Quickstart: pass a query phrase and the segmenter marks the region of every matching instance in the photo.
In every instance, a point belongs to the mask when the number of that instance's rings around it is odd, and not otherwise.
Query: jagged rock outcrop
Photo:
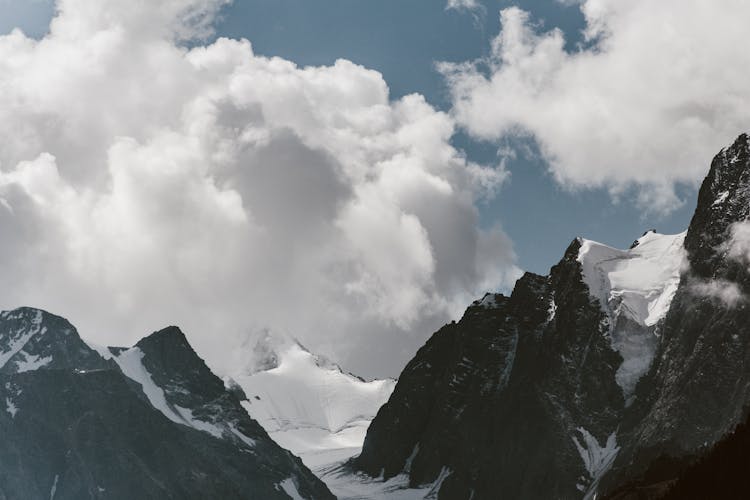
[[[295,457],[275,444],[260,426],[244,412],[235,394],[225,389],[188,344],[183,334],[173,327],[156,333],[129,349],[94,350],[81,340],[73,326],[62,318],[35,309],[23,308],[0,314],[0,462],[0,499],[77,499],[219,498],[270,499],[277,498],[334,499],[325,486]]]
[[[747,135],[743,135],[716,156],[700,191],[697,209],[686,234],[666,236],[649,231],[628,250],[618,250],[585,240],[575,240],[548,276],[524,275],[509,297],[490,295],[472,305],[459,322],[445,326],[433,336],[406,367],[389,402],[383,406],[368,431],[362,453],[350,466],[373,476],[408,474],[412,485],[441,481],[439,499],[545,499],[590,498],[642,474],[652,461],[663,455],[686,456],[716,442],[743,419],[750,400],[750,311],[747,298],[750,291],[750,147]]]
[[[362,453],[352,465],[372,475],[390,477],[407,471],[414,486],[431,482],[444,475],[439,498],[577,498],[606,467],[615,452],[614,432],[625,401],[614,377],[622,358],[612,349],[604,333],[607,316],[591,298],[582,279],[577,257],[581,243],[576,239],[548,278],[528,273],[519,280],[511,296],[489,295],[473,304],[458,323],[447,325],[432,337],[403,371],[393,395],[370,426]],[[581,459],[580,449],[592,457],[587,464]],[[594,442],[605,444],[596,449]]]
[[[664,322],[660,344],[650,374],[641,380],[636,404],[623,423],[623,439],[626,444],[615,465],[610,484],[620,481],[643,469],[651,460],[664,453],[679,456],[716,442],[743,420],[750,402],[750,311],[747,300],[750,289],[750,275],[743,232],[750,212],[750,155],[747,135],[742,134],[731,147],[722,150],[715,158],[699,192],[698,203],[685,240],[688,264],[683,273],[680,285]]]

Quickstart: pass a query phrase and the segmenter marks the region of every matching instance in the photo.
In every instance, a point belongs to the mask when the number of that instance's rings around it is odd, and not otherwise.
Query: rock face
[[[747,135],[741,135],[732,146],[721,151],[715,158],[699,193],[698,204],[685,240],[689,266],[682,275],[681,282],[663,325],[661,341],[651,371],[640,383],[636,403],[622,426],[626,444],[615,466],[614,478],[627,477],[633,469],[641,469],[658,454],[666,453],[677,456],[716,442],[744,419],[750,399],[750,311],[747,300],[750,284],[748,257],[750,238],[746,238],[750,208],[750,155]]]
[[[576,498],[611,462],[617,447],[614,434],[625,400],[614,378],[621,360],[603,333],[607,316],[590,298],[577,261],[580,241],[573,241],[563,259],[547,277],[527,274],[519,280],[511,296],[489,295],[472,305],[458,323],[448,325],[434,335],[405,369],[389,402],[381,409],[368,432],[362,452],[354,466],[372,475],[394,476],[407,470],[413,486],[435,481],[442,472],[444,476],[439,498]],[[591,460],[583,463],[579,447]]]
[[[509,297],[490,294],[470,306],[460,321],[439,329],[404,369],[394,392],[370,426],[361,454],[350,466],[373,476],[408,474],[413,486],[441,480],[440,499],[560,499],[589,498],[643,472],[652,460],[664,454],[685,455],[715,442],[741,422],[750,399],[750,314],[746,297],[750,289],[750,222],[750,155],[747,135],[743,135],[716,156],[700,192],[697,208],[687,234],[668,236],[648,232],[628,250],[619,250],[582,239],[574,240],[548,276],[524,274]]]
[[[274,443],[265,432],[241,407],[239,399],[202,363],[178,328],[170,327],[144,339],[131,349],[92,349],[80,339],[74,327],[64,319],[39,310],[24,308],[0,314],[0,411],[0,499],[171,498],[278,498],[333,499],[329,491],[298,459]]]

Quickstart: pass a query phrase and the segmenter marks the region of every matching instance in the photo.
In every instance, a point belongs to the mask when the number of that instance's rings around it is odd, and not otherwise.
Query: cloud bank
[[[220,39],[208,45],[196,41],[210,34],[212,20],[226,0],[169,0],[160,2],[108,0],[60,0],[47,37],[36,41],[17,31],[0,38],[0,271],[4,277],[0,300],[4,309],[28,303],[68,316],[92,340],[105,344],[127,344],[156,329],[177,322],[212,365],[227,372],[226,353],[241,346],[247,333],[266,328],[282,330],[365,375],[396,374],[432,330],[461,311],[469,300],[487,290],[510,284],[518,272],[511,244],[501,229],[479,230],[476,200],[494,194],[506,173],[472,163],[450,145],[455,122],[414,94],[392,102],[381,74],[341,59],[331,66],[301,68],[283,59],[256,56],[247,40]]]
[[[579,51],[566,52],[563,34],[560,30],[543,31],[527,13],[514,6],[501,11],[502,31],[492,43],[490,56],[485,60],[439,66],[449,82],[458,122],[477,138],[494,141],[526,135],[534,137],[555,178],[569,188],[608,188],[616,197],[634,187],[639,194],[639,203],[649,211],[668,211],[681,203],[673,190],[678,183],[693,185],[703,177],[711,158],[725,143],[750,125],[750,85],[750,53],[743,47],[750,4],[739,0],[730,0],[719,5],[709,0],[682,0],[650,1],[586,0],[579,3],[586,20],[585,41]]]

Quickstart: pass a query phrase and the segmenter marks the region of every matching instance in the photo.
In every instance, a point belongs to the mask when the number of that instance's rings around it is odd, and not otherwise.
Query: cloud
[[[737,265],[744,267],[746,271],[750,272],[750,221],[741,221],[731,224],[727,229],[728,236],[725,242],[717,247],[718,254],[726,258],[728,268],[727,275],[736,275]],[[714,279],[712,280],[700,280],[692,284],[690,288],[694,294],[721,300],[727,307],[732,308],[748,300],[739,283],[724,279]]]
[[[722,249],[726,252],[726,256],[744,264],[750,264],[750,221],[742,221],[731,224],[728,229],[729,237],[726,243]]]
[[[451,10],[462,13],[470,13],[474,21],[475,27],[481,28],[481,21],[483,20],[486,13],[486,7],[478,0],[448,0],[445,9],[446,11]]]
[[[0,229],[0,268],[4,284],[0,297],[4,308],[28,304],[66,315],[87,336],[102,344],[128,344],[166,324],[179,324],[212,365],[228,373],[227,352],[240,347],[248,334],[268,328],[286,332],[364,375],[394,375],[430,333],[485,290],[509,285],[518,274],[511,243],[501,229],[478,229],[477,199],[494,194],[506,172],[472,163],[449,144],[455,127],[451,116],[435,110],[418,94],[391,101],[382,75],[342,59],[331,66],[302,68],[285,59],[256,56],[249,41],[221,39],[207,45],[196,41],[211,32],[211,22],[225,0],[169,0],[162,2],[103,0],[60,0],[48,36],[36,41],[17,31],[0,38]]]
[[[719,300],[724,303],[726,307],[733,308],[746,300],[739,286],[735,283],[721,279],[719,280],[703,281],[691,284],[690,291],[695,295],[706,297]]]
[[[729,140],[748,127],[750,110],[745,104],[750,100],[750,55],[737,40],[743,39],[746,30],[744,21],[750,14],[750,3],[734,0],[718,8],[715,2],[704,0],[633,1],[587,0],[579,3],[586,20],[583,45],[573,52],[566,52],[564,35],[560,30],[541,31],[527,12],[515,7],[501,10],[502,31],[492,43],[490,57],[481,61],[439,65],[450,86],[456,120],[476,138],[493,141],[520,136],[533,136],[557,181],[570,188],[608,188],[615,197],[635,187],[639,204],[650,211],[667,211],[681,204],[674,191],[676,184],[694,185],[704,176],[711,157]]]
[[[446,9],[463,10],[474,11],[483,9],[483,6],[476,0],[448,0],[446,5]]]

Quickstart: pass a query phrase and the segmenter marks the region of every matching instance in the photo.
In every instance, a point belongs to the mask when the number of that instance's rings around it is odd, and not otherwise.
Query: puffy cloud
[[[745,105],[750,99],[750,55],[738,41],[744,39],[745,20],[750,14],[750,4],[739,0],[730,0],[719,7],[709,0],[628,1],[608,0],[586,0],[579,3],[586,21],[583,44],[572,53],[565,50],[564,35],[560,30],[542,31],[526,12],[514,7],[501,11],[502,32],[493,41],[489,58],[477,62],[440,65],[449,83],[455,105],[454,113],[460,124],[477,138],[492,140],[531,135],[535,138],[556,179],[567,187],[607,187],[615,196],[637,187],[639,203],[651,210],[666,211],[680,204],[673,190],[676,183],[694,184],[703,177],[712,155],[750,123],[750,109]]]
[[[170,0],[161,2],[106,0],[60,0],[48,36],[36,41],[17,31],[0,38],[0,255],[4,284],[0,297],[4,309],[28,303],[68,316],[89,337],[102,344],[127,344],[166,324],[179,324],[210,363],[226,372],[227,353],[242,345],[248,332],[267,328],[285,331],[365,375],[396,374],[423,339],[486,289],[506,286],[518,275],[511,243],[500,229],[479,230],[476,200],[492,194],[506,176],[502,169],[473,164],[449,144],[455,126],[451,116],[435,110],[418,94],[391,101],[382,75],[342,59],[331,66],[301,68],[287,60],[256,56],[247,40],[220,39],[206,46],[194,41],[210,32],[212,18],[225,0]],[[180,45],[189,38],[193,49]]]

